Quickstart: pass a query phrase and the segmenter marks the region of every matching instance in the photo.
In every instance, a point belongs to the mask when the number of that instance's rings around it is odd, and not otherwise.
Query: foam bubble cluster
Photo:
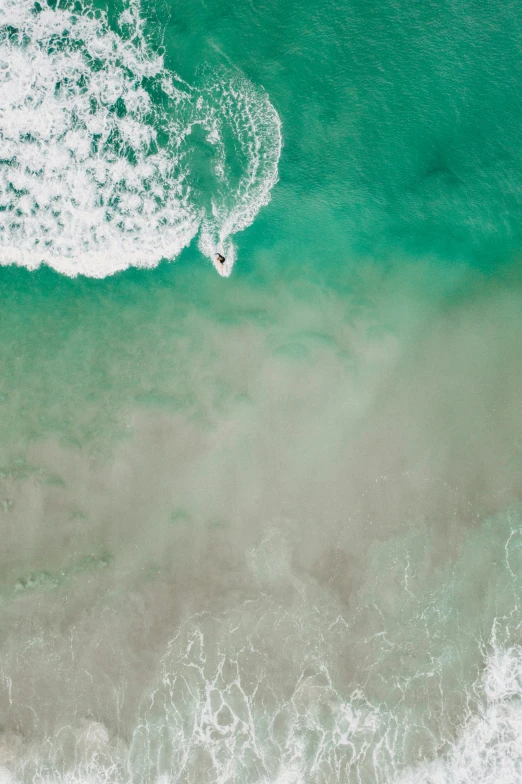
[[[494,647],[488,657],[483,675],[476,687],[480,700],[478,713],[470,716],[456,741],[442,758],[411,771],[399,779],[398,784],[515,784],[520,781],[522,768],[522,648],[517,645],[509,648]]]
[[[60,731],[40,744],[26,748],[24,739],[15,734],[0,734],[0,782],[44,781],[125,784],[132,781],[227,784],[359,784],[368,780],[381,784],[518,784],[522,762],[522,648],[493,648],[485,663],[485,671],[471,691],[478,704],[455,738],[441,745],[438,756],[404,772],[400,762],[405,741],[419,726],[412,717],[368,699],[360,688],[343,697],[334,682],[323,652],[306,642],[306,618],[284,613],[264,598],[253,603],[263,611],[258,626],[244,636],[244,624],[239,623],[242,612],[251,612],[248,601],[243,610],[218,619],[206,614],[188,620],[167,648],[157,682],[144,700],[137,725],[127,740],[110,733],[105,725],[91,718],[69,718]],[[274,622],[288,624],[291,643],[301,642],[301,647],[273,648],[265,633]],[[283,694],[279,687],[280,674],[294,674]]]
[[[164,67],[163,58],[146,45],[137,0],[131,0],[119,21],[119,32],[110,29],[105,15],[84,4],[51,6],[43,0],[0,0],[0,264],[15,263],[35,270],[42,262],[65,274],[103,277],[130,266],[153,267],[163,258],[174,259],[201,229],[200,248],[212,258],[219,249],[228,257],[221,274],[229,274],[235,257],[231,236],[252,222],[260,207],[268,202],[270,190],[276,180],[281,144],[280,120],[265,93],[240,76],[212,73],[200,89],[188,85]],[[194,142],[191,133],[196,124],[202,128],[208,143],[213,145],[216,190],[204,204],[191,187],[190,149]],[[229,172],[240,167],[242,174],[232,185]]]
[[[311,646],[307,640],[308,620],[298,614],[286,612],[263,596],[218,619],[205,614],[190,620],[171,643],[164,658],[158,683],[145,705],[143,720],[134,734],[130,750],[131,769],[142,771],[146,780],[230,782],[250,782],[254,784],[299,784],[352,781],[352,775],[367,770],[366,755],[371,746],[377,759],[388,754],[379,752],[378,743],[386,729],[386,714],[370,703],[360,690],[353,690],[348,699],[342,697],[333,681],[322,646]],[[273,645],[269,631],[280,624],[288,631],[288,645]],[[290,675],[287,687],[283,692],[277,682]]]

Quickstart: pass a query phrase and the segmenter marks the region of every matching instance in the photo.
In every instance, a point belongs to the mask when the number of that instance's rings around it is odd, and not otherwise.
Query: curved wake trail
[[[200,230],[199,248],[212,259],[219,248],[227,258],[225,266],[215,264],[221,274],[229,275],[235,258],[232,235],[251,224],[262,205],[267,204],[275,181],[282,140],[280,119],[265,93],[240,76],[214,73],[200,89],[188,85],[164,67],[163,57],[149,50],[143,35],[138,3],[132,0],[119,19],[119,34],[110,29],[105,13],[95,12],[88,4],[54,7],[31,0],[0,0],[0,264],[18,264],[33,270],[44,262],[63,274],[103,277],[131,266],[154,267],[164,258],[174,259]],[[194,127],[199,125],[213,149],[213,171],[216,188],[207,207],[192,185],[191,153]],[[230,171],[242,171],[233,182]]]

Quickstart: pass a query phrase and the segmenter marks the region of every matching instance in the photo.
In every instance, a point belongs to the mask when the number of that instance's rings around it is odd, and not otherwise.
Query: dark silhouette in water
[[[217,260],[222,264],[224,264],[226,260],[224,256],[219,253],[217,253],[216,256]]]

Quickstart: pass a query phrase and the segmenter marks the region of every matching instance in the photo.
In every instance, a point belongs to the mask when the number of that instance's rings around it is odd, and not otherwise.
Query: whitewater
[[[0,0],[0,784],[519,784],[522,779],[522,221],[522,21],[516,3],[291,0]]]
[[[43,263],[68,276],[80,274],[101,278],[131,266],[151,268],[164,259],[174,259],[199,231],[199,249],[214,261],[217,250],[226,255],[226,264],[214,264],[221,275],[229,276],[235,259],[234,234],[251,224],[260,208],[267,203],[276,180],[282,141],[280,120],[266,93],[228,65],[203,75],[201,87],[191,86],[164,67],[164,56],[147,46],[138,0],[131,0],[118,18],[118,31],[110,29],[106,13],[94,10],[89,4],[35,3],[31,0],[1,0],[0,11],[0,264],[18,264],[33,270]],[[213,192],[204,204],[192,185],[191,157],[196,127],[202,129],[205,144],[212,150]]]

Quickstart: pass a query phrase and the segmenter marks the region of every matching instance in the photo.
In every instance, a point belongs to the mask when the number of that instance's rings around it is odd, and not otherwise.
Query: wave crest
[[[229,275],[235,257],[231,236],[251,223],[262,205],[268,203],[270,190],[276,181],[281,144],[280,120],[265,93],[240,76],[213,73],[202,88],[191,87],[165,68],[162,56],[151,51],[145,40],[137,1],[131,1],[119,19],[120,33],[110,30],[105,14],[96,12],[87,4],[55,8],[28,0],[0,0],[0,264],[16,263],[33,270],[43,262],[65,274],[103,277],[130,266],[153,267],[163,258],[174,259],[201,229],[199,248],[212,259],[217,249],[226,250],[227,262],[218,272]],[[199,202],[191,185],[190,148],[194,143],[191,130],[199,123],[216,151],[214,167],[218,185],[209,208]],[[240,167],[242,174],[233,186],[228,175],[231,166]]]

